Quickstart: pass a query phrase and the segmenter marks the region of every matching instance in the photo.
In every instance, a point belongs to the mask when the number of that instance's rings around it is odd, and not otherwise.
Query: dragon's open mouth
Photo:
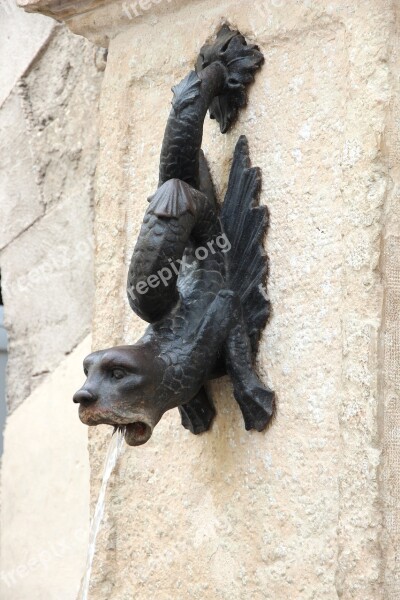
[[[146,415],[139,414],[135,415],[123,415],[113,410],[108,409],[99,410],[99,408],[81,403],[79,410],[79,415],[82,422],[87,425],[94,426],[104,424],[112,425],[116,429],[121,428],[125,428],[125,433],[124,435],[126,443],[131,446],[138,446],[147,442],[151,437],[154,427],[154,423],[151,418]]]
[[[128,445],[133,446],[138,446],[143,444],[147,442],[150,438],[152,434],[152,429],[151,425],[142,421],[138,421],[133,423],[126,426],[125,435],[125,440]]]

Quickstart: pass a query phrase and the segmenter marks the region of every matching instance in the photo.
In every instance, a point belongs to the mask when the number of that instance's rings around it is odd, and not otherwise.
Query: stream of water
[[[115,467],[124,447],[124,427],[117,430],[111,439],[107,454],[105,459],[104,468],[101,486],[98,498],[90,528],[88,552],[85,572],[79,593],[78,600],[88,600],[88,595],[92,569],[96,546],[96,541],[104,514],[105,506],[105,499],[108,483]]]

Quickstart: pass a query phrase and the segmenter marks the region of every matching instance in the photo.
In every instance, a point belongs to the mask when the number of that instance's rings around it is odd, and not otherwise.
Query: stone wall
[[[8,341],[7,338],[7,333],[3,323],[4,317],[4,309],[0,302],[0,457],[3,451],[3,430],[6,417],[6,404],[5,393],[6,385],[5,380],[6,376],[7,354]]]
[[[85,565],[89,522],[89,471],[86,429],[78,422],[71,396],[82,380],[82,357],[89,351],[90,340],[79,346],[90,332],[94,289],[93,270],[93,185],[98,149],[97,118],[98,99],[105,62],[105,53],[83,38],[71,34],[66,27],[40,15],[28,15],[9,0],[0,0],[0,266],[9,351],[7,378],[8,416],[4,436],[5,445],[1,473],[0,597],[6,600],[36,599],[57,600],[75,600]]]
[[[76,416],[76,407],[70,399],[82,380],[82,360],[90,350],[89,336],[67,357],[52,372],[14,412],[8,420],[4,438],[5,446],[0,477],[2,496],[0,520],[0,597],[5,600],[76,600],[86,561],[89,534],[89,463],[87,449],[87,435]]]
[[[399,326],[400,304],[400,122],[400,81],[398,75],[400,67],[400,6],[395,2],[395,31],[391,40],[390,73],[390,83],[393,87],[393,97],[390,111],[387,116],[386,133],[383,149],[390,179],[383,220],[381,265],[384,287],[383,311],[380,340],[380,355],[382,367],[379,380],[381,397],[380,416],[380,436],[383,451],[381,465],[382,498],[384,515],[382,541],[384,550],[383,561],[385,600],[397,600],[400,593],[400,409],[399,387],[400,379],[399,361],[400,351]]]
[[[49,26],[50,19],[42,18],[40,44],[33,46],[29,58],[14,74],[15,84],[10,89],[0,108],[0,161],[3,167],[0,177],[0,262],[6,321],[10,343],[8,390],[8,402],[11,410],[18,406],[43,379],[89,332],[92,312],[93,290],[93,249],[92,226],[93,183],[97,154],[97,134],[96,111],[102,73],[96,66],[96,50],[89,42],[70,33],[63,26]],[[8,37],[14,40],[14,48],[9,40],[8,56],[12,51],[18,54],[17,46],[23,42],[16,33],[21,12],[23,20],[30,17],[20,9],[13,8],[14,21]],[[10,62],[6,55],[1,60],[2,65]]]

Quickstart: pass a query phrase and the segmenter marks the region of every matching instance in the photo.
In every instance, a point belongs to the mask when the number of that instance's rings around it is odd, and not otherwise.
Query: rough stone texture
[[[250,93],[250,103],[234,130],[223,139],[214,122],[207,122],[204,144],[220,197],[225,187],[234,144],[241,132],[249,136],[253,162],[264,170],[263,202],[270,207],[271,226],[266,243],[271,263],[270,292],[274,313],[263,337],[258,360],[259,374],[278,392],[278,420],[266,434],[246,433],[226,380],[211,386],[219,413],[212,432],[196,438],[180,427],[177,410],[165,416],[147,446],[126,452],[110,486],[105,523],[99,539],[90,597],[97,600],[197,599],[308,600],[376,600],[399,597],[394,547],[398,544],[398,524],[391,523],[392,558],[385,575],[385,543],[379,478],[381,462],[379,429],[381,400],[379,339],[383,290],[379,268],[382,225],[386,216],[388,189],[392,187],[385,145],[385,125],[393,104],[395,67],[390,71],[390,40],[394,34],[394,7],[386,0],[278,2],[203,1],[186,3],[178,12],[132,23],[135,28],[112,39],[101,99],[101,135],[97,185],[96,222],[97,254],[94,348],[135,340],[145,325],[130,314],[124,290],[127,267],[149,196],[155,189],[160,145],[169,108],[170,87],[191,69],[200,47],[225,18],[262,47],[267,62]],[[91,432],[93,502],[98,490],[108,427]],[[386,459],[395,470],[395,444]],[[390,353],[396,373],[398,351]]]
[[[12,245],[3,252],[1,259],[3,272],[10,275],[4,290],[6,313],[6,323],[10,338],[8,397],[11,410],[29,395],[30,389],[39,383],[45,375],[51,372],[65,354],[74,348],[88,330],[91,318],[93,290],[91,278],[93,248],[90,237],[91,213],[88,203],[82,203],[80,198],[69,197],[57,205],[32,227],[18,237]]]
[[[0,160],[5,167],[0,179],[0,214],[3,226],[0,236],[0,262],[4,295],[6,324],[9,331],[10,351],[8,374],[8,402],[10,411],[17,407],[43,379],[89,332],[92,310],[93,286],[93,255],[92,222],[93,183],[97,157],[97,107],[102,74],[96,61],[96,50],[88,41],[71,34],[63,27],[57,25],[51,38],[20,79],[0,109]]]
[[[154,25],[165,15],[173,15],[178,8],[185,4],[188,0],[70,0],[18,0],[17,4],[29,12],[38,12],[66,22],[67,26],[75,33],[86,37],[96,45],[104,47],[108,47],[110,41],[122,31],[130,29],[136,23],[148,23]],[[190,4],[201,4],[202,0],[191,0]]]
[[[20,84],[20,93],[23,99],[26,118],[30,132],[30,139],[35,162],[38,183],[43,202],[47,206],[65,198],[69,198],[82,205],[92,203],[92,184],[97,158],[97,128],[96,115],[102,75],[96,66],[96,49],[84,39],[72,35],[63,28],[58,28],[47,48],[42,60],[36,63]]]
[[[2,167],[0,174],[0,218],[2,226],[0,233],[0,248],[4,248],[9,243],[43,214],[44,210],[36,180],[34,169],[34,162],[30,147],[29,136],[23,108],[22,100],[18,94],[12,93],[0,109],[0,163]]]
[[[4,315],[4,308],[0,304],[0,456],[2,455],[3,449],[3,430],[6,417],[5,381],[7,358],[7,345],[8,347],[7,333],[3,323]]]
[[[70,398],[82,381],[82,359],[90,351],[90,339],[86,338],[8,419],[5,435],[5,452],[2,460],[1,483],[2,489],[0,559],[0,597],[4,600],[76,600],[80,582],[85,566],[89,525],[89,465],[86,430],[77,418],[77,410]]]
[[[28,15],[21,9],[17,7],[14,0],[0,0],[0,20],[1,24],[0,47],[0,106],[11,91],[15,84],[29,66],[48,39],[55,25],[54,21],[41,15]]]
[[[5,600],[75,600],[86,559],[89,519],[89,472],[86,429],[80,423],[70,397],[83,381],[82,359],[90,350],[89,340],[76,347],[89,333],[93,298],[93,182],[97,156],[97,108],[104,61],[103,53],[50,19],[13,10],[10,17],[0,4],[1,37],[0,50],[0,264],[6,323],[10,340],[7,383],[9,416],[5,432],[5,453],[2,460],[1,486],[0,597]]]
[[[385,600],[397,600],[400,596],[400,400],[399,395],[400,373],[400,348],[399,325],[400,303],[400,148],[400,82],[398,76],[400,65],[400,6],[395,4],[396,21],[392,38],[392,50],[390,63],[391,71],[391,82],[395,91],[390,114],[387,120],[387,134],[383,150],[386,157],[391,180],[385,210],[385,220],[383,234],[383,249],[382,266],[385,290],[381,334],[380,338],[382,362],[382,371],[379,384],[382,393],[381,412],[381,432],[384,452],[381,470],[382,492],[384,504],[384,523],[383,538],[384,560],[384,582]]]

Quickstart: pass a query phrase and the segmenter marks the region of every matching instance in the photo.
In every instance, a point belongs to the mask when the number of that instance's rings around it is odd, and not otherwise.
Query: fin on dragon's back
[[[230,241],[231,249],[228,255],[228,273],[229,287],[239,295],[242,303],[244,320],[254,353],[256,351],[259,339],[270,313],[270,304],[266,296],[266,280],[268,272],[268,266],[266,254],[263,248],[263,240],[269,219],[267,206],[259,206],[259,198],[261,190],[261,172],[259,168],[251,167],[248,141],[245,136],[241,136],[238,141],[235,150],[230,174],[228,187],[221,213],[221,220],[224,231]]]

